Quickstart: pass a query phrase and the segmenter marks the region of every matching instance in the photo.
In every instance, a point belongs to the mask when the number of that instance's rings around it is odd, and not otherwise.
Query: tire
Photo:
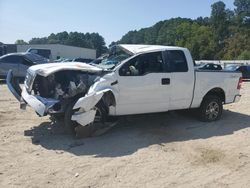
[[[57,124],[61,124],[59,125],[64,124],[64,114],[50,114],[50,119],[51,119],[53,123]]]
[[[223,108],[222,102],[220,98],[218,96],[214,95],[209,95],[204,98],[199,109],[199,117],[201,121],[206,122],[210,122],[215,121],[220,119],[222,114]]]
[[[87,137],[91,136],[94,132],[101,128],[105,127],[105,123],[107,118],[108,111],[104,104],[102,100],[98,102],[95,107],[96,111],[95,121],[85,126],[82,126],[75,121],[72,121],[71,118],[74,112],[73,107],[75,103],[76,102],[72,102],[66,107],[64,119],[65,127],[66,132],[72,134],[76,135],[78,137]]]
[[[75,104],[75,101],[71,102],[70,102],[65,109],[64,120],[64,126],[65,132],[69,134],[74,134],[75,136],[75,129],[78,124],[77,122],[71,120],[71,118],[74,112],[73,108]]]

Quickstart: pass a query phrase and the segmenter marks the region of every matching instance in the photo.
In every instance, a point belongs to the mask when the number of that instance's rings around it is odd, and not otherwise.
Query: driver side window
[[[151,53],[150,53],[139,55],[134,58],[130,60],[121,67],[119,71],[119,75],[122,76],[142,76],[151,73],[159,73],[164,72],[163,63],[162,52],[153,52]]]

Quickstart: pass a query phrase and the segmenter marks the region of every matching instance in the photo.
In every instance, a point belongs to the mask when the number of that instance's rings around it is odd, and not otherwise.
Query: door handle
[[[170,85],[170,78],[162,78],[161,83],[163,85]]]

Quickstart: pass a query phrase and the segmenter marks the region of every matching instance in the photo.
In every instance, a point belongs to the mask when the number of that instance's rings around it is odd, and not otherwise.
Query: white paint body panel
[[[171,75],[170,100],[169,109],[170,110],[186,109],[190,107],[191,102],[193,95],[193,89],[195,85],[194,79],[195,79],[194,69],[192,57],[187,49],[183,49],[184,53],[186,57],[188,64],[188,71],[186,72],[172,72]]]
[[[96,111],[97,110],[92,110],[82,113],[80,113],[72,115],[72,118],[71,119],[78,122],[80,124],[84,126],[89,124],[93,122],[95,117]]]
[[[226,104],[231,103],[233,103],[236,95],[239,95],[239,91],[237,88],[238,82],[241,75],[241,73],[229,72],[209,72],[197,71],[196,74],[196,78],[193,103],[191,107],[194,108],[199,107],[203,98],[206,94],[209,91],[214,88],[222,88],[225,93],[225,102]]]
[[[147,74],[143,76],[121,76],[117,75],[118,79],[119,98],[117,98],[116,113],[117,115],[138,114],[145,113],[149,113],[163,111],[168,111],[169,107],[170,91],[170,85],[161,85],[161,78],[170,78],[171,75],[168,73],[153,73]]]
[[[105,92],[109,90],[104,90],[101,92],[99,92],[88,94],[78,100],[74,106],[73,109],[76,109],[81,108],[85,110],[83,111],[88,111],[95,106],[102,97]]]
[[[121,47],[132,54],[136,54],[145,53],[156,51],[173,50],[185,50],[185,48],[179,47],[168,46],[156,45],[143,45],[127,44],[120,44],[119,46]]]

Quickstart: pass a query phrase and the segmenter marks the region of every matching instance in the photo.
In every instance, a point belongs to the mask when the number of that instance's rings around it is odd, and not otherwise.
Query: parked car
[[[236,71],[239,67],[239,65],[226,65],[224,69],[224,70],[229,71]]]
[[[104,60],[108,58],[109,54],[105,54],[101,56],[89,63],[92,64],[99,64]]]
[[[239,66],[241,67],[237,68],[237,72],[238,71],[242,72],[242,75],[243,79],[250,79],[250,65],[245,65],[243,66]]]
[[[83,58],[76,58],[72,60],[74,61],[72,62],[80,62],[85,63],[89,63],[93,61],[93,59]]]
[[[226,67],[225,70],[234,71],[238,71],[242,73],[242,78],[245,79],[250,79],[250,65],[239,65],[241,66],[237,65],[230,65]]]
[[[198,67],[198,69],[203,70],[222,70],[222,66],[217,64],[212,63],[208,63],[203,65],[202,65]]]
[[[40,64],[48,63],[48,60],[45,58],[36,54],[28,53],[12,53],[0,57],[0,78],[5,79],[9,70],[11,69],[15,77],[19,77],[24,78],[26,75],[26,71],[29,67],[33,65]]]
[[[34,48],[30,48],[26,51],[28,52],[37,54],[41,56],[50,60],[52,59],[51,49],[50,51],[50,49],[46,49]]]
[[[97,65],[81,63],[57,63],[31,66],[28,71],[22,93],[18,92],[20,88],[12,82],[13,78],[11,70],[8,74],[7,84],[10,90],[13,94],[21,103],[21,107],[25,107],[28,103],[36,112],[40,116],[50,115],[56,119],[63,118],[67,129],[77,134],[79,130],[89,136],[95,135],[98,130],[108,128],[109,117],[133,114],[139,114],[159,112],[182,109],[198,109],[199,118],[203,121],[210,122],[220,119],[223,109],[223,104],[233,103],[240,100],[241,73],[237,72],[221,71],[209,71],[195,70],[191,54],[187,48],[175,47],[143,45],[118,45],[112,53],[104,62]],[[113,66],[104,63],[114,61]],[[118,64],[114,59],[119,60]]]
[[[60,62],[65,63],[72,62],[76,62],[89,63],[93,61],[93,59],[79,58],[72,59],[66,58],[57,60],[53,61],[55,62]]]

